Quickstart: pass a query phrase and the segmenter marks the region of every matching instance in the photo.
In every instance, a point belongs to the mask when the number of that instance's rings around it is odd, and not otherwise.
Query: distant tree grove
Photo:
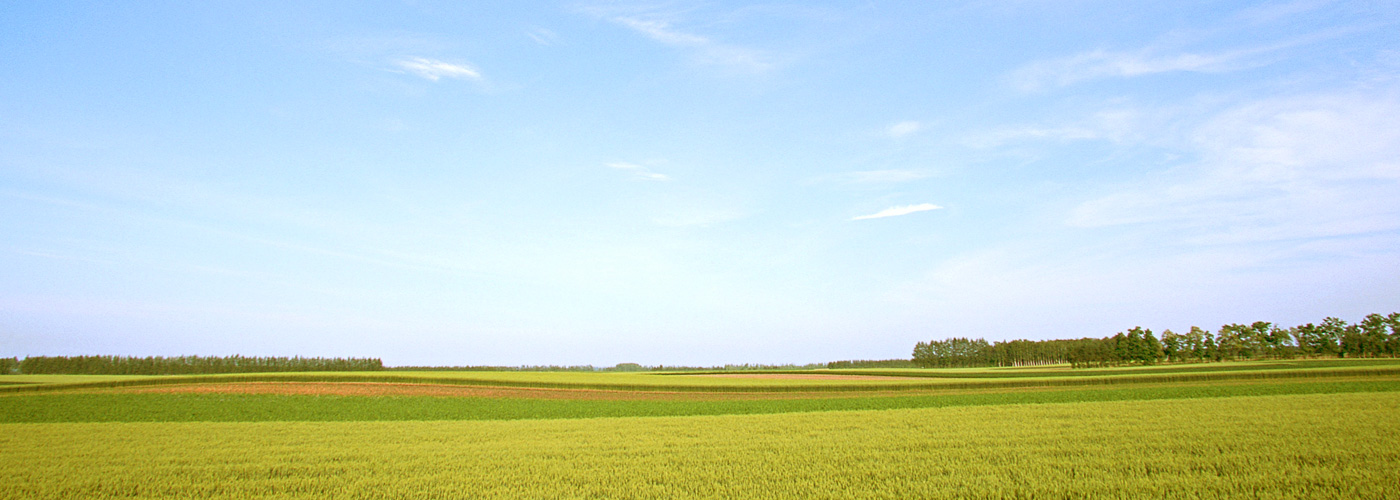
[[[384,369],[382,361],[376,358],[249,357],[244,356],[208,357],[204,356],[148,357],[102,356],[33,356],[18,360],[12,360],[21,374],[92,374],[115,375],[156,375],[279,372],[330,371],[376,371]]]
[[[884,360],[853,360],[835,361],[826,363],[825,367],[829,369],[877,368],[914,368],[919,366],[909,359],[888,359]]]
[[[1023,340],[990,343],[984,339],[952,338],[915,344],[912,362],[923,367],[960,367],[1015,366],[1069,363],[1075,368],[1114,366],[1130,364],[1155,364],[1159,362],[1197,362],[1268,358],[1283,359],[1298,357],[1400,357],[1400,312],[1387,315],[1371,314],[1355,325],[1331,316],[1318,324],[1311,323],[1288,328],[1261,321],[1250,324],[1227,324],[1214,333],[1194,326],[1184,334],[1165,329],[1158,338],[1150,329],[1136,327],[1110,337],[1035,341]]]

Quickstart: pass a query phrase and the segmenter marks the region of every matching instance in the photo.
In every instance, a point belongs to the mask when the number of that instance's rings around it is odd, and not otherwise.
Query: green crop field
[[[0,393],[0,498],[1143,498],[1400,498],[1400,366],[1392,359],[1208,364],[1070,371],[1062,368],[802,371],[707,374],[474,372],[391,372],[177,376],[1,376]]]

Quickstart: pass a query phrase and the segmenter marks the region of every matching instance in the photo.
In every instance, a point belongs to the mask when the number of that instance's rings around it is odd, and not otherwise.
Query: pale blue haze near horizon
[[[423,2],[3,2],[0,24],[0,356],[99,354],[371,356],[393,365],[649,364],[799,363],[908,357],[915,342],[959,336],[992,340],[1102,337],[1140,325],[1158,332],[1263,320],[1288,325],[1400,310],[1400,5],[1393,1],[1191,2],[1048,1],[747,3]]]

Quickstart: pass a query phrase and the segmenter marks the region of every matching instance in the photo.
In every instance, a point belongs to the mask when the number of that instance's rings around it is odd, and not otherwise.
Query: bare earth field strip
[[[826,393],[714,393],[580,389],[526,388],[416,384],[328,382],[248,382],[246,383],[200,384],[107,389],[87,392],[110,393],[205,393],[354,396],[415,396],[538,399],[615,400],[709,400],[742,399],[804,398]],[[858,396],[862,393],[851,393],[844,396]]]
[[[751,392],[722,392],[664,391],[534,388],[417,384],[330,382],[242,382],[230,383],[198,384],[74,390],[69,392],[105,394],[254,394],[333,396],[419,396],[442,397],[589,400],[684,400],[689,401],[845,398],[953,393],[949,390],[854,391],[838,392],[823,391],[803,392],[766,392],[759,390]],[[1002,389],[994,392],[1007,392],[1038,389]],[[961,390],[957,393],[989,392]]]
[[[804,380],[927,380],[927,378],[921,377],[890,376],[872,375],[824,374],[790,374],[768,373],[716,373],[714,374],[700,374],[682,375],[690,377],[723,378],[752,379]]]

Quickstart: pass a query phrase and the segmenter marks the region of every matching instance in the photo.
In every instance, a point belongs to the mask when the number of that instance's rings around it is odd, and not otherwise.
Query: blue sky
[[[992,340],[1101,337],[1139,325],[1157,330],[1266,320],[1288,325],[1400,309],[1400,10],[1394,2],[1304,1],[1276,3],[1047,1],[786,3],[158,2],[10,2],[0,21],[0,355],[125,354],[376,356],[393,365],[775,363],[908,357],[915,342],[961,335]]]

